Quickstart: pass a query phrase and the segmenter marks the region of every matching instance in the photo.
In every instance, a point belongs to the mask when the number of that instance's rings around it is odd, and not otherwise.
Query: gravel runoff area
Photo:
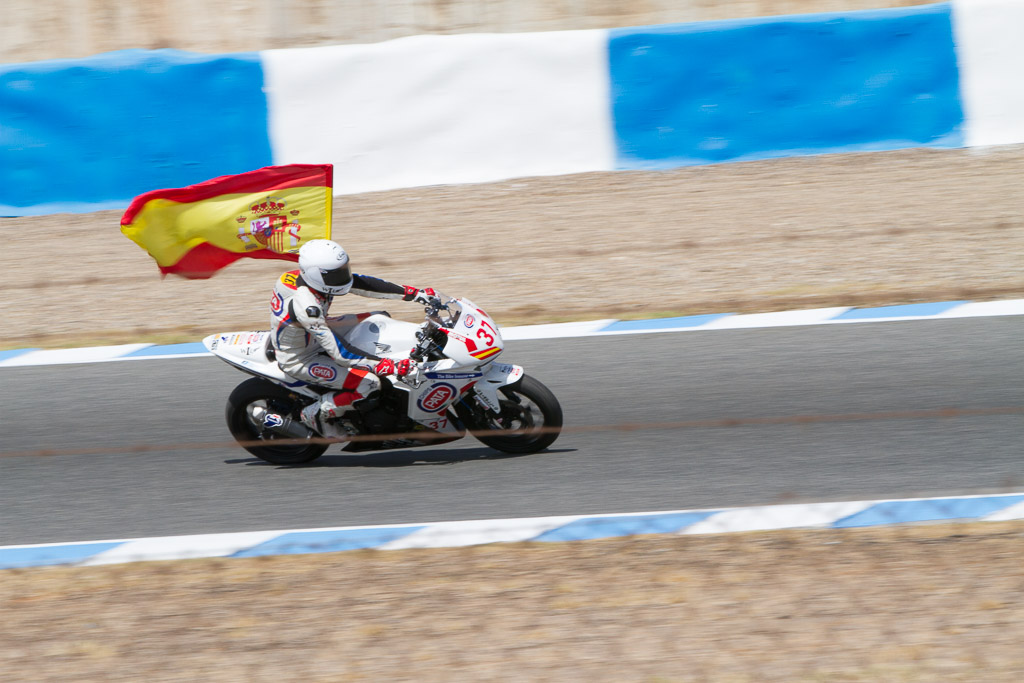
[[[536,681],[1019,681],[1024,679],[1023,522],[878,529],[690,536],[409,551],[366,551],[297,557],[145,563],[107,567],[0,571],[0,669],[7,680],[149,681],[449,681],[453,680]],[[335,236],[350,250],[359,271],[469,296],[505,323],[935,301],[1024,298],[1023,147],[986,151],[916,151],[815,157],[673,170],[526,179],[484,185],[403,190],[336,199]],[[283,263],[238,263],[209,281],[161,280],[151,260],[118,232],[119,211],[0,220],[7,241],[0,255],[0,281],[7,290],[0,313],[8,325],[4,346],[73,346],[100,342],[193,340],[217,330],[265,327],[268,292]],[[348,297],[340,308],[360,311],[364,301]]]
[[[628,172],[521,179],[489,184],[417,188],[335,198],[334,237],[350,251],[356,271],[471,298],[504,324],[620,317],[635,318],[719,312],[756,312],[841,305],[868,306],[957,299],[984,300],[1024,297],[1024,215],[1024,146],[985,150],[919,150],[797,158],[685,168],[658,172]],[[119,232],[120,211],[1,219],[0,283],[6,292],[0,312],[8,327],[0,348],[72,346],[137,341],[195,341],[215,331],[267,328],[269,294],[276,275],[291,266],[284,261],[243,260],[205,282],[160,277],[154,261]],[[347,296],[334,306],[335,313],[380,308],[380,302]],[[419,311],[408,303],[391,305],[396,316],[414,319]]]
[[[9,681],[417,681],[591,681],[661,683],[692,681],[736,683],[808,681],[1018,683],[1024,679],[1023,521],[975,524],[614,539],[576,543],[494,545],[451,549],[347,552],[319,555],[145,563],[74,569],[56,568],[0,571],[0,670]]]

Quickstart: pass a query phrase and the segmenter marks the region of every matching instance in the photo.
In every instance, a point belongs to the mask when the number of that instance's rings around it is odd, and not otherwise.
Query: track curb
[[[1024,299],[986,302],[953,301],[865,308],[837,307],[750,314],[727,313],[639,320],[606,319],[589,321],[533,325],[501,328],[505,341],[673,332],[686,332],[878,322],[888,322],[1024,315]],[[200,342],[160,345],[141,343],[79,348],[42,350],[29,348],[0,351],[0,368],[66,364],[204,357],[210,355]]]
[[[0,570],[48,566],[88,566],[149,561],[206,558],[233,558],[333,552],[361,549],[398,550],[403,549],[457,547],[508,542],[561,542],[655,534],[712,534],[806,528],[840,529],[931,522],[1004,521],[1024,519],[1024,492],[992,495],[818,503],[653,512],[477,520],[312,529],[242,532],[0,547]]]

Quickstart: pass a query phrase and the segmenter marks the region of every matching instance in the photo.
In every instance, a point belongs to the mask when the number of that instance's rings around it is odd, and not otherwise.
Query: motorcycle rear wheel
[[[500,415],[495,415],[476,407],[470,407],[461,401],[455,408],[458,416],[476,438],[489,447],[502,452],[513,454],[532,454],[545,449],[558,438],[563,422],[562,410],[556,397],[544,384],[530,376],[524,375],[520,380],[499,390]],[[487,431],[514,430],[521,433],[488,435]]]
[[[324,453],[328,447],[326,443],[309,444],[273,445],[274,440],[287,438],[263,427],[251,420],[249,407],[256,404],[283,415],[295,415],[299,407],[296,395],[277,384],[255,377],[244,381],[233,390],[228,399],[225,414],[228,427],[234,437],[246,451],[267,462],[279,465],[293,465],[311,462]],[[248,442],[263,441],[268,445],[255,445]]]

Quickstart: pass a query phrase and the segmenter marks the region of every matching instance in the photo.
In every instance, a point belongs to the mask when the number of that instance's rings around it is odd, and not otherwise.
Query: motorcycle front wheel
[[[513,454],[529,454],[538,452],[548,447],[558,438],[563,422],[562,410],[556,397],[544,384],[525,374],[520,380],[499,390],[500,413],[495,414],[465,400],[458,403],[455,410],[459,418],[476,438],[489,447],[502,452]],[[515,432],[488,434],[489,431]]]
[[[291,465],[307,463],[316,459],[326,451],[328,444],[286,444],[274,445],[273,441],[288,438],[265,428],[252,417],[252,408],[257,406],[284,416],[297,415],[300,406],[297,396],[280,385],[255,377],[242,382],[234,389],[228,398],[225,415],[229,431],[246,451],[267,462],[280,465]],[[259,444],[246,443],[255,441],[264,442]]]

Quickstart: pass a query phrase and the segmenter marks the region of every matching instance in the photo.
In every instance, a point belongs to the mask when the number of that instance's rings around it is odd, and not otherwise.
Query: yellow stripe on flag
[[[223,176],[182,188],[153,190],[135,198],[120,220],[123,234],[147,251],[157,262],[162,273],[179,275],[189,278],[207,278],[241,257],[295,260],[300,246],[310,240],[320,238],[330,239],[333,167],[329,164],[294,164],[283,166],[272,166],[234,175]]]
[[[227,194],[194,202],[182,203],[162,198],[153,199],[146,203],[129,225],[122,226],[122,232],[130,239],[149,252],[160,266],[173,266],[190,250],[205,242],[230,252],[242,254],[267,248],[274,252],[295,254],[303,242],[319,238],[330,239],[331,187],[314,187],[296,187],[266,192],[242,194]]]

